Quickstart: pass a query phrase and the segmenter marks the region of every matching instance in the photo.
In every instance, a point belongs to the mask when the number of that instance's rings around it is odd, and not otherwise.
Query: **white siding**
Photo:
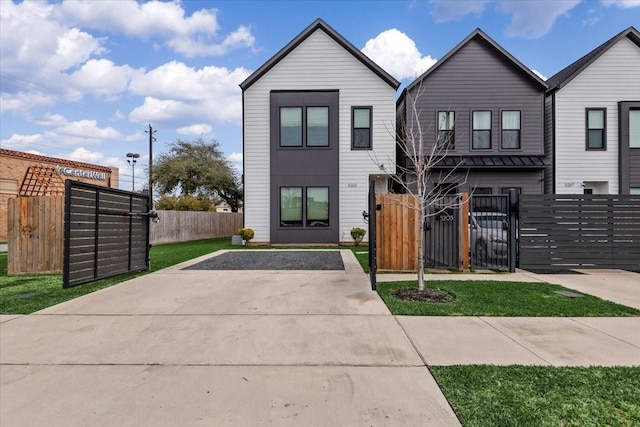
[[[317,30],[244,92],[244,128],[245,226],[255,229],[255,242],[269,242],[270,188],[269,94],[271,90],[308,90],[339,89],[339,140],[340,187],[339,204],[340,240],[350,242],[350,229],[355,226],[364,227],[362,211],[367,209],[369,175],[381,172],[372,158],[376,158],[385,165],[386,172],[395,173],[395,90],[376,75],[321,30]],[[372,151],[351,151],[351,106],[373,106]]]
[[[613,46],[592,64],[556,93],[556,114],[555,118],[556,142],[555,162],[556,166],[556,194],[582,193],[582,182],[593,183],[594,193],[605,192],[612,194],[618,194],[618,101],[640,100],[640,48],[625,37]],[[606,151],[585,151],[585,108],[607,108],[606,127]]]

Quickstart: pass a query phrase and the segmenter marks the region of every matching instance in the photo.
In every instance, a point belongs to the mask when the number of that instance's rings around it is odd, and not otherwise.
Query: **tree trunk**
[[[420,222],[420,233],[418,243],[418,290],[423,291],[425,287],[424,278],[424,256],[425,224],[425,212],[423,207],[420,212],[419,218]]]

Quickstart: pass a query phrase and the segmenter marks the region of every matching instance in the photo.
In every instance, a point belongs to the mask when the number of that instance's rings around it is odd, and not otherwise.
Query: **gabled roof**
[[[632,26],[623,31],[582,57],[547,80],[550,90],[557,90],[563,87],[590,65],[619,41],[624,38],[628,38],[633,42],[640,47],[640,33]]]
[[[321,19],[317,19],[276,54],[240,84],[243,91],[247,89],[265,74],[317,30],[322,30],[330,37],[357,59],[388,84],[395,89],[399,88],[400,83],[378,65],[370,59]]]
[[[425,78],[436,70],[450,58],[455,55],[458,51],[473,39],[477,38],[483,40],[492,48],[512,63],[515,68],[531,78],[531,80],[542,88],[547,89],[548,85],[530,69],[524,65],[507,51],[498,44],[480,29],[478,28],[471,33],[462,41],[420,76],[405,89],[406,92],[417,85]]]
[[[64,159],[51,157],[40,155],[0,148],[0,155],[3,155],[11,157],[16,157],[36,161],[54,163],[75,167],[91,169],[112,173],[112,168],[105,166],[98,165]]]

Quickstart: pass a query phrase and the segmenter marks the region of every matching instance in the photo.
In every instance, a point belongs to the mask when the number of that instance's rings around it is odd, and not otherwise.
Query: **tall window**
[[[606,149],[606,109],[596,109],[586,108],[586,150],[602,150]]]
[[[520,111],[502,111],[502,149],[521,149],[521,120]]]
[[[450,149],[454,149],[454,143],[455,135],[454,131],[455,119],[455,112],[451,111],[438,111],[438,146],[445,146]]]
[[[473,125],[472,148],[475,149],[491,149],[491,111],[473,111]]]
[[[287,227],[299,227],[303,225],[302,192],[302,187],[280,187],[280,225]]]
[[[640,110],[629,110],[629,114],[628,118],[629,122],[629,148],[640,148]]]
[[[306,192],[306,204],[307,208],[306,217],[306,225],[309,227],[329,227],[329,187],[307,187]]]
[[[372,121],[371,119],[372,107],[352,107],[352,149],[372,149],[371,136],[371,125]]]
[[[280,147],[329,147],[329,107],[325,106],[312,106],[304,108],[296,106],[294,107],[280,107]]]
[[[307,107],[307,138],[306,145],[316,147],[325,147],[329,146],[329,108],[325,106]]]

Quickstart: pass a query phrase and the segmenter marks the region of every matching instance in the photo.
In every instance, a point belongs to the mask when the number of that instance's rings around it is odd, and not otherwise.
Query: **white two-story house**
[[[384,163],[384,172],[395,173],[395,95],[399,82],[373,62],[322,20],[317,19],[241,84],[243,96],[244,225],[255,230],[254,242],[271,243],[338,243],[351,241],[350,230],[355,226],[364,227],[363,212],[368,210],[368,185],[374,180],[379,191],[385,191],[388,187],[386,175],[380,171],[380,158]]]
[[[631,26],[547,80],[549,87],[546,98],[545,139],[548,149],[553,151],[553,176],[548,182],[547,191],[560,194],[640,194],[640,35],[637,29]]]

